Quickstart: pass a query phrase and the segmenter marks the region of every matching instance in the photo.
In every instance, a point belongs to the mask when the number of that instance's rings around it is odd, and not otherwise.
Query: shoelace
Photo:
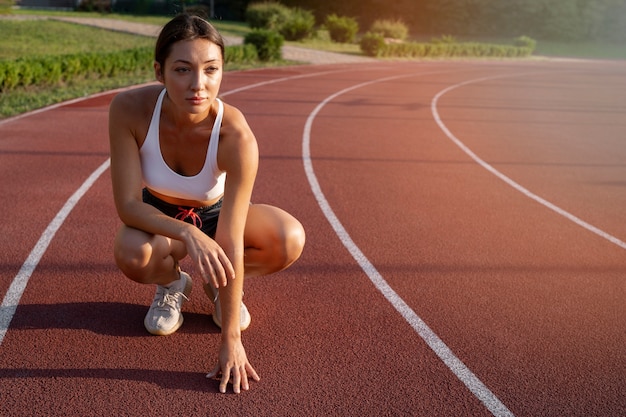
[[[189,301],[188,297],[182,292],[178,291],[173,291],[167,288],[160,286],[155,298],[160,298],[158,302],[157,301],[157,306],[161,309],[166,308],[168,306],[175,309],[180,295],[188,301]]]
[[[190,217],[194,226],[201,228],[202,226],[202,221],[199,215],[195,212],[193,206],[192,208],[186,209],[182,207],[178,207],[179,211],[179,213],[173,218],[178,219],[184,221],[185,219]]]

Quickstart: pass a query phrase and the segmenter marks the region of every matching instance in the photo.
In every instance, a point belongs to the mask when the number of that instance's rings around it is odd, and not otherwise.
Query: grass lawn
[[[145,46],[150,47],[154,45],[154,39],[150,37],[138,36],[91,27],[87,27],[65,22],[50,20],[36,20],[14,21],[0,21],[0,59],[14,59],[26,56],[46,56],[82,52],[106,52]]]

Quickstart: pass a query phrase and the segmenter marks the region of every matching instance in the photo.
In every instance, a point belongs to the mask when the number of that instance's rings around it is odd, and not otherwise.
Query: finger
[[[229,258],[223,253],[221,254],[220,255],[220,261],[223,266],[226,277],[231,279],[235,279],[236,276],[234,268]]]
[[[212,265],[214,269],[215,272],[216,282],[220,282],[221,286],[226,286],[227,284],[227,278],[225,270],[221,262],[221,257],[217,259],[216,259],[214,264]]]
[[[211,264],[210,260],[204,257],[197,259],[197,268],[202,278],[205,283],[210,284],[215,281],[214,273]]]
[[[240,368],[233,368],[233,379],[232,381],[233,385],[233,389],[236,394],[240,393],[240,389],[242,378],[242,374],[239,369]],[[244,374],[244,379],[245,377],[245,372]]]
[[[247,369],[249,367],[245,366],[243,372],[242,373],[241,382],[241,386],[243,390],[248,391],[250,387],[249,384]]]
[[[222,393],[226,393],[227,387],[230,377],[230,368],[227,372],[223,371],[219,387],[220,392]]]
[[[218,281],[216,277],[213,277],[210,283],[207,284],[214,286],[212,287],[218,290],[220,286]]]
[[[214,288],[219,288],[220,284],[219,283],[220,281],[219,272],[216,272],[216,269],[214,265],[209,258],[206,261],[207,265],[205,269],[208,273],[206,275],[206,279],[209,284],[214,286]]]
[[[259,375],[257,373],[254,369],[249,363],[246,364],[246,369],[247,375],[251,377],[256,381],[258,382],[260,379]]]
[[[219,373],[221,369],[219,362],[218,362],[212,371],[207,374],[206,377],[207,378],[216,378]]]

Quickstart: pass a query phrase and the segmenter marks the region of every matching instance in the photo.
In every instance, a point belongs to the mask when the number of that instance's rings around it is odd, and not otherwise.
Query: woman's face
[[[169,99],[180,109],[192,114],[200,114],[208,111],[218,94],[223,74],[223,59],[219,46],[205,39],[195,39],[176,42],[172,46],[171,51],[162,68],[159,62],[155,63],[155,72],[158,80],[165,85]]]

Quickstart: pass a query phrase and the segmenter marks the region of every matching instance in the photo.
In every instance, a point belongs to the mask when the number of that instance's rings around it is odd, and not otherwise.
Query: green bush
[[[7,14],[11,14],[12,10],[12,6],[13,7],[15,2],[12,0],[0,0],[0,15]]]
[[[452,35],[443,35],[439,38],[434,38],[430,41],[434,44],[453,44],[457,43],[457,42],[456,38]]]
[[[293,41],[303,39],[312,35],[315,24],[315,19],[314,14],[310,11],[298,8],[290,8],[279,3],[273,2],[265,2],[263,3],[253,3],[248,6],[246,10],[246,21],[252,29],[262,29],[271,30],[280,33],[285,39]]]
[[[258,60],[258,55],[256,47],[252,44],[248,44],[244,45],[235,45],[226,47],[225,54],[225,64],[234,63],[246,64],[253,63]]]
[[[333,14],[326,16],[325,22],[325,26],[329,33],[332,40],[339,43],[350,43],[354,42],[355,37],[359,30],[359,26],[355,18],[340,16]]]
[[[401,40],[405,40],[408,35],[408,27],[400,20],[379,19],[375,21],[371,26],[369,32],[376,33],[382,35],[383,38],[389,38]]]
[[[8,61],[5,66],[0,64],[0,91],[2,91],[14,88],[18,86],[20,81],[20,63],[16,61]]]
[[[97,76],[106,77],[113,76],[121,72],[130,72],[148,66],[153,58],[153,49],[148,47],[116,52],[72,54],[61,56],[22,58],[14,60],[0,60],[0,91],[5,91],[21,86],[25,87],[33,85],[54,85],[64,81],[71,81],[74,77],[83,76]]]
[[[427,43],[408,42],[402,43],[386,43],[380,34],[373,34],[370,32],[363,36],[360,46],[365,55],[380,57],[407,58],[434,58],[457,57],[478,57],[511,58],[526,57],[532,54],[532,49],[527,46],[503,45],[489,44],[468,42],[466,43],[447,43],[443,42]]]
[[[77,76],[81,73],[82,65],[81,58],[79,54],[69,55],[61,56],[60,59],[62,64],[63,70],[64,75],[69,78]]]
[[[287,40],[294,41],[301,40],[310,37],[313,33],[315,22],[314,14],[310,11],[298,8],[290,9],[289,16],[279,29],[280,34]]]
[[[250,3],[246,9],[245,15],[246,23],[253,29],[263,29],[279,31],[284,24],[289,19],[291,11],[288,7],[276,2],[264,2],[262,3]]]
[[[366,55],[375,57],[379,55],[380,51],[384,50],[385,44],[385,40],[383,35],[379,33],[369,32],[363,35],[360,41],[360,48]]]
[[[533,39],[527,36],[521,36],[515,39],[515,45],[519,47],[524,47],[528,48],[532,51],[531,52],[535,50],[537,42]]]
[[[250,44],[254,45],[257,51],[259,60],[264,61],[280,60],[282,57],[281,49],[285,39],[278,33],[270,30],[262,29],[254,29],[245,36],[244,40],[244,44]]]

